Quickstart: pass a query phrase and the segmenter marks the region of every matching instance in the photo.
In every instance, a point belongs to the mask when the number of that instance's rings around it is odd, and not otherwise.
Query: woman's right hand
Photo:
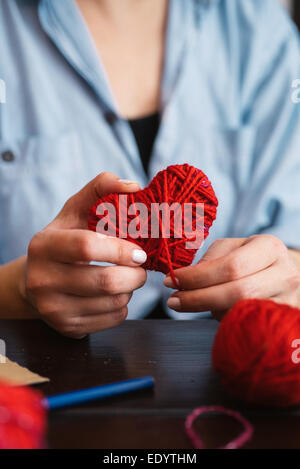
[[[52,327],[64,335],[75,338],[80,338],[90,333],[117,326],[127,318],[127,305],[134,291],[144,285],[146,278],[146,270],[139,266],[146,261],[146,254],[137,245],[122,239],[107,237],[86,229],[89,208],[103,195],[113,192],[133,192],[140,189],[137,183],[122,182],[111,173],[102,173],[75,195],[69,199],[55,220],[31,240],[28,250],[26,275],[23,292],[27,300],[36,310],[39,317]],[[89,265],[92,261],[112,263],[117,265],[107,266]]]

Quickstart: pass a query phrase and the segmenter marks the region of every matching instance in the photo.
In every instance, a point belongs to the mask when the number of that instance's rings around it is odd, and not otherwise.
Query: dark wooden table
[[[183,428],[185,417],[194,407],[217,404],[240,409],[256,427],[254,437],[247,448],[300,448],[300,412],[248,409],[230,399],[222,389],[211,367],[210,351],[218,325],[210,319],[195,321],[170,321],[164,320],[126,321],[121,327],[93,335],[80,341],[63,338],[43,324],[37,321],[1,321],[0,338],[6,341],[8,357],[51,379],[50,383],[37,386],[41,391],[48,395],[146,375],[153,375],[157,381],[155,389],[53,412],[49,415],[49,427],[48,440],[51,448],[158,449],[178,449],[191,448]],[[208,447],[214,447],[224,444],[240,431],[239,425],[224,416],[203,417],[197,425]]]

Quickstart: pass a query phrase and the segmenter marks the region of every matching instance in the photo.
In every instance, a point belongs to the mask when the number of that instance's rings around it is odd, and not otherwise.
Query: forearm
[[[26,261],[26,256],[24,256],[7,264],[0,266],[0,319],[23,319],[25,318],[29,319],[35,317],[35,311],[26,300],[25,293],[25,283]]]

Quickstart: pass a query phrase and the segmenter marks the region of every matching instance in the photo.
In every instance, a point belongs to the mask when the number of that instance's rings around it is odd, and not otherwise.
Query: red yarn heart
[[[211,226],[216,217],[216,210],[218,202],[210,182],[202,171],[187,164],[170,166],[165,170],[159,172],[145,189],[128,195],[121,200],[118,193],[110,194],[102,198],[91,208],[88,221],[89,230],[105,232],[99,229],[99,221],[106,219],[106,234],[113,234],[133,242],[140,246],[148,255],[144,268],[170,274],[176,286],[176,280],[174,274],[174,270],[191,264],[197,251],[203,240],[207,237]],[[160,211],[153,209],[153,204],[160,204],[166,202],[170,208],[173,203],[177,203],[176,209],[171,213],[169,231],[169,236],[166,236],[168,227]],[[115,220],[103,208],[108,206],[107,204],[112,204],[116,209],[116,216]],[[138,234],[134,236],[127,233],[127,226],[131,227],[132,221],[137,228]],[[139,211],[139,203],[144,203],[148,211],[146,216]],[[158,228],[158,238],[153,237],[151,229],[156,223]],[[204,213],[199,213],[197,204],[204,204]],[[193,249],[187,247],[188,241],[194,241]],[[130,205],[137,208],[128,214],[128,209]],[[98,207],[102,207],[101,215]],[[195,229],[201,225],[201,229]]]

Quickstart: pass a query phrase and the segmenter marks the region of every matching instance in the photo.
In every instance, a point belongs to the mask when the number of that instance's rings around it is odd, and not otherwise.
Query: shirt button
[[[4,151],[1,156],[2,160],[6,162],[10,162],[14,161],[15,157],[12,151],[8,150],[6,151]]]

